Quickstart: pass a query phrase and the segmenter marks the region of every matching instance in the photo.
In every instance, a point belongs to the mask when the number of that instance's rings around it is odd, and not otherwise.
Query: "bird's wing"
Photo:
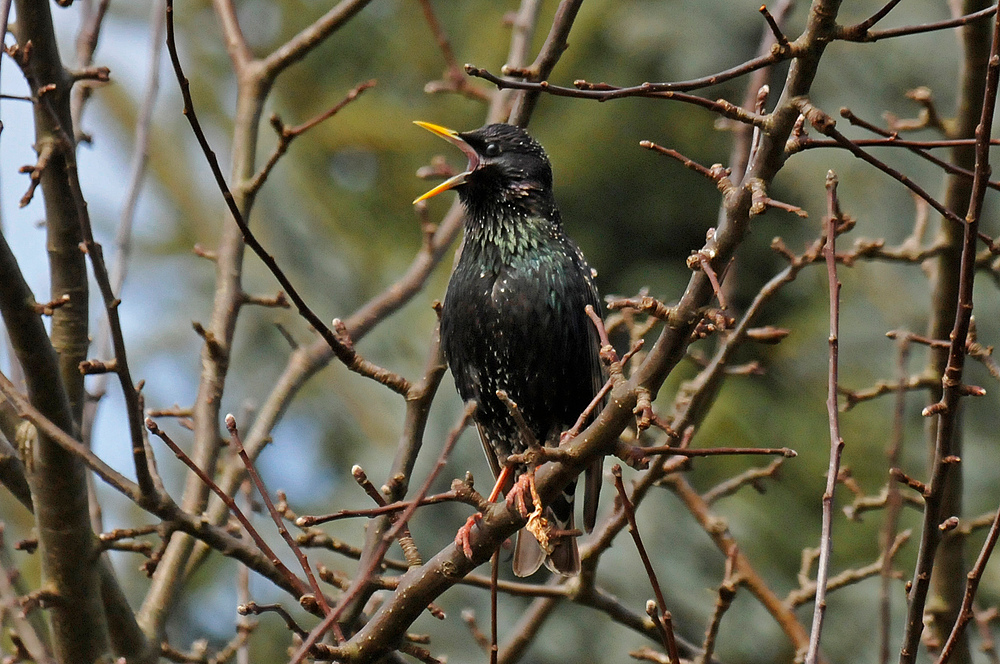
[[[601,486],[603,479],[603,457],[599,457],[590,462],[585,472],[583,512],[583,523],[586,531],[591,532],[595,526]],[[595,326],[588,320],[588,337],[590,345],[589,362],[593,390],[592,394],[596,395],[603,387],[607,379],[606,369],[600,357],[599,351],[601,342]],[[591,279],[587,279],[591,287],[590,291],[591,305],[601,318],[602,308],[596,286]],[[607,397],[593,410],[594,416],[602,410],[607,401]]]
[[[498,478],[503,466],[500,462],[494,449],[495,446],[490,443],[484,430],[481,424],[477,422],[477,428],[482,446],[486,457],[491,469],[494,478]],[[504,493],[508,491],[510,487],[503,487]],[[507,484],[512,484],[513,477],[511,477]]]

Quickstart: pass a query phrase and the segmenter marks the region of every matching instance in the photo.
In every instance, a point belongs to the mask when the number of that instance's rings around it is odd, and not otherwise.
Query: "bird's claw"
[[[470,516],[464,525],[460,527],[455,537],[455,545],[462,550],[468,560],[473,560],[472,541],[472,529],[481,521],[483,517],[481,513],[477,512]]]
[[[541,501],[538,495],[533,472],[529,471],[522,474],[516,481],[506,497],[506,502],[508,506],[516,507],[520,515],[525,518],[529,518],[533,514],[533,510],[529,506],[533,507],[535,512],[540,513]]]

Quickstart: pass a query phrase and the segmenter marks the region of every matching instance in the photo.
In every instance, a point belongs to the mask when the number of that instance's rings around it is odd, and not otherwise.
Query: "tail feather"
[[[603,457],[599,457],[588,465],[585,471],[583,516],[584,528],[587,533],[592,532],[596,522],[599,497],[603,478]]]
[[[521,577],[530,576],[538,570],[543,562],[552,572],[569,577],[580,572],[580,559],[576,537],[559,537],[551,540],[551,553],[546,554],[539,543],[531,533],[521,530],[517,535],[512,565],[515,575]],[[570,530],[574,528],[573,500],[575,489],[575,482],[571,482],[561,494],[542,512],[554,530]]]
[[[535,573],[540,567],[545,558],[545,554],[537,540],[528,531],[522,530],[517,533],[512,565],[514,574],[519,577],[526,577]]]

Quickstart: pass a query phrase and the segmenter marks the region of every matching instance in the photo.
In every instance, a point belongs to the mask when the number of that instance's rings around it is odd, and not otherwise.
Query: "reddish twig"
[[[295,522],[298,527],[310,527],[347,518],[365,517],[370,518],[387,514],[391,514],[403,511],[413,505],[415,501],[399,501],[391,503],[385,503],[383,498],[383,504],[374,508],[351,510],[345,509],[327,515],[315,516],[304,515],[297,518]],[[460,501],[460,497],[453,490],[427,497],[419,502],[418,507],[446,502]]]
[[[365,588],[388,549],[389,544],[393,541],[408,521],[429,489],[431,484],[445,464],[452,449],[471,418],[475,408],[474,402],[470,402],[466,407],[458,423],[450,433],[437,463],[410,506],[395,522],[393,526],[382,538],[366,569],[359,570],[348,589],[343,594],[337,604],[309,634],[291,659],[290,664],[299,664],[310,652],[313,646],[339,619],[346,608]]]
[[[954,18],[926,24],[910,26],[906,26],[878,31],[859,30],[857,26],[862,26],[872,20],[872,17],[858,25],[841,28],[837,38],[849,41],[874,42],[882,39],[899,37],[959,27],[994,14],[997,8],[993,6],[980,11]],[[875,15],[877,21],[884,16],[885,8]],[[892,0],[887,4],[890,10],[899,0]]]
[[[961,607],[956,621],[937,660],[937,664],[946,664],[953,653],[964,630],[968,623],[974,616],[973,602],[986,565],[1000,536],[1000,510],[998,510],[992,522],[989,532],[973,567],[968,574],[966,586]]]
[[[765,5],[761,5],[759,9],[774,37],[779,48],[784,51],[790,50],[791,46],[788,39],[784,34],[774,17],[770,13]]]
[[[376,81],[372,79],[362,83],[351,89],[342,100],[327,110],[301,124],[290,127],[285,126],[277,114],[272,115],[270,121],[278,137],[278,143],[262,169],[244,186],[245,193],[252,196],[258,192],[279,160],[286,152],[293,140],[303,133],[330,118],[356,99],[366,90],[376,85]]]
[[[855,156],[863,160],[907,187],[912,192],[927,203],[948,220],[961,226],[967,222],[907,176],[886,164],[861,148],[858,142],[850,140],[835,128],[835,120],[806,100],[801,100],[798,105],[801,113],[817,130],[833,139],[837,144],[851,152]],[[987,235],[979,233],[977,222],[975,237],[987,244],[991,251],[995,248],[991,238]],[[988,177],[983,175],[978,186],[982,187],[985,193]],[[989,145],[990,141],[987,137],[983,142],[984,149]],[[978,170],[975,177],[979,178]]]
[[[612,468],[615,486],[624,512],[629,524],[629,529],[647,574],[656,599],[652,612],[647,608],[647,612],[653,618],[661,632],[663,639],[663,644],[669,655],[671,664],[679,664],[680,662],[671,622],[671,613],[667,610],[664,597],[647,553],[640,536],[633,507],[623,483],[621,465],[615,464]]]
[[[294,554],[303,570],[314,594],[315,600],[323,614],[329,613],[330,608],[307,559],[301,548],[290,534],[281,515],[276,509],[263,482],[254,465],[247,454],[240,438],[235,417],[231,414],[226,414],[225,423],[230,435],[230,443],[245,466],[248,474],[265,504],[278,531]]]
[[[220,498],[239,521],[258,547],[286,579],[287,584],[296,589],[297,596],[301,597],[309,592],[307,586],[284,565],[264,540],[232,497],[226,493],[174,442],[170,436],[161,430],[151,418],[146,418],[145,425],[149,432],[161,439],[175,455],[180,460],[207,486]]]
[[[714,182],[717,186],[721,188],[725,185],[732,189],[732,183],[727,179],[730,174],[729,170],[717,164],[710,168],[706,167],[683,155],[679,152],[670,148],[666,148],[648,140],[643,140],[638,144],[642,147],[670,157],[678,161],[685,167]]]
[[[302,639],[309,633],[299,626],[288,612],[288,611],[278,604],[258,604],[253,601],[237,606],[237,612],[241,615],[258,615],[269,612],[273,612],[280,616],[285,623],[288,630]]]

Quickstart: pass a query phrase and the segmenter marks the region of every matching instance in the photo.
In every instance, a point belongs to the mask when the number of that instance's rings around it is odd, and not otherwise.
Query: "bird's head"
[[[416,124],[457,146],[468,156],[468,167],[416,199],[414,203],[428,199],[444,191],[455,189],[467,207],[475,208],[495,206],[509,206],[533,214],[543,213],[552,207],[552,171],[547,155],[541,146],[522,128],[507,124],[492,124],[473,131],[460,133],[437,125],[417,121]]]

